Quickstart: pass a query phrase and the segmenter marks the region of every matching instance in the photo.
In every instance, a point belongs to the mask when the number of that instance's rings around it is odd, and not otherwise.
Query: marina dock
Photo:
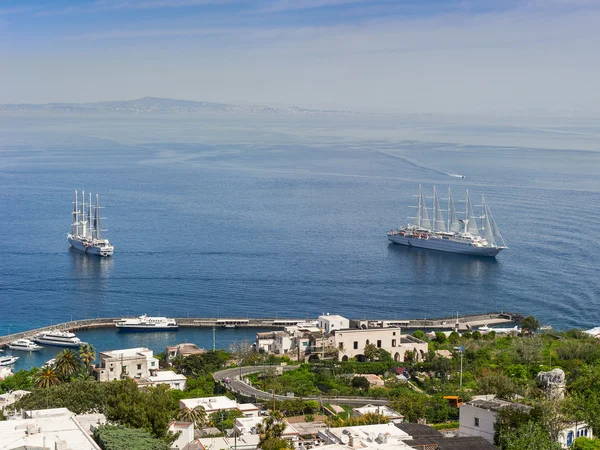
[[[420,329],[424,331],[441,330],[451,330],[466,331],[475,329],[480,326],[519,323],[523,316],[517,313],[500,312],[455,317],[412,319],[350,319],[350,328],[376,328],[396,326],[410,331]],[[180,327],[217,328],[246,328],[279,329],[302,322],[313,321],[318,319],[295,318],[197,318],[174,318]],[[29,338],[38,333],[55,329],[66,331],[74,331],[93,328],[106,328],[115,327],[115,323],[125,317],[116,318],[102,318],[75,320],[11,334],[0,336],[0,347],[5,347],[9,342],[23,338]]]

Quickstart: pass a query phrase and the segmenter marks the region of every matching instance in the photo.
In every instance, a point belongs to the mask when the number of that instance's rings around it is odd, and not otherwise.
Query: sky
[[[343,109],[370,112],[465,114],[501,114],[600,117],[600,0],[152,0],[0,0],[0,103],[84,102],[133,99],[148,96],[243,104]]]

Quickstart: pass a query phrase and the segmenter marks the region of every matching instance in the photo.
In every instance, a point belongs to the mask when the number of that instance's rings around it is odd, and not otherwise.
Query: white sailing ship
[[[425,197],[419,185],[419,191],[415,217],[411,217],[413,223],[387,233],[388,239],[394,243],[409,246],[462,254],[491,257],[495,257],[499,252],[507,247],[497,227],[489,208],[483,196],[481,206],[482,216],[476,217],[473,212],[473,205],[467,189],[466,196],[465,219],[458,219],[451,191],[448,189],[447,219],[444,218],[437,191],[434,186],[433,197],[432,219],[430,219]],[[476,223],[478,218],[481,224]]]
[[[106,231],[101,228],[100,205],[99,207],[98,196],[96,193],[96,204],[92,206],[92,194],[89,194],[89,200],[87,212],[85,205],[85,192],[82,192],[81,205],[81,209],[79,208],[80,204],[78,201],[78,192],[75,190],[75,200],[72,214],[73,218],[71,233],[67,235],[68,241],[72,247],[85,253],[97,255],[105,257],[113,255],[114,249],[109,240],[102,238],[102,231]]]

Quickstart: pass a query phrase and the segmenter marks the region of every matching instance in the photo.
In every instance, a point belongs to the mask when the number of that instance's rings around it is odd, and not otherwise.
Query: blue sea
[[[171,316],[312,317],[329,312],[353,318],[424,318],[505,310],[531,314],[558,329],[600,326],[600,244],[595,232],[600,217],[600,121],[433,116],[319,115],[115,115],[0,115],[0,335],[79,318],[150,314]],[[385,232],[407,221],[420,183],[428,193],[434,185],[443,193],[450,186],[457,201],[467,188],[474,200],[483,194],[509,247],[495,259],[485,259],[389,245]],[[100,194],[107,233],[116,250],[113,258],[102,259],[70,250],[66,241],[75,189]],[[99,350],[142,343],[160,352],[168,342],[195,341],[206,347],[212,346],[212,331],[202,330],[171,336],[122,337],[110,329],[80,333]],[[255,330],[218,331],[218,346],[226,347],[237,339],[252,339]]]

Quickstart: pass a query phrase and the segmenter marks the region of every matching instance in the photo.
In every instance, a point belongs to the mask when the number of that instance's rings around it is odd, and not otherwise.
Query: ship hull
[[[486,257],[495,257],[503,248],[483,247],[476,247],[469,244],[463,244],[454,242],[449,240],[433,239],[424,239],[410,238],[405,236],[393,234],[389,234],[388,239],[395,244],[440,251],[458,254]]]
[[[112,256],[113,250],[102,249],[98,247],[94,246],[87,246],[83,245],[81,241],[69,237],[68,240],[69,244],[74,248],[84,253],[89,254],[105,257]]]
[[[38,351],[40,351],[42,348],[43,347],[33,348],[21,346],[11,345],[9,343],[8,348],[12,350],[31,352]]]
[[[51,340],[47,340],[43,338],[35,338],[34,341],[39,344],[49,345],[54,346],[63,347],[76,348],[80,347],[83,343],[65,342],[60,342]]]
[[[171,332],[178,331],[178,326],[155,326],[157,327],[138,325],[140,326],[132,325],[123,326],[121,325],[116,325],[120,332]]]

